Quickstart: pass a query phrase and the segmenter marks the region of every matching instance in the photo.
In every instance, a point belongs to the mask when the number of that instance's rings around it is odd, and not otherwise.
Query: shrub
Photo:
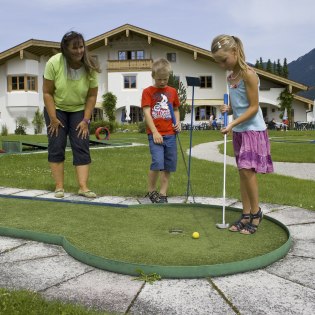
[[[96,129],[100,127],[105,127],[109,129],[110,133],[115,132],[117,127],[117,123],[115,122],[113,122],[105,121],[102,120],[100,121],[91,122],[90,127],[90,134],[95,134]]]
[[[8,134],[8,129],[6,125],[4,125],[6,124],[2,125],[1,130],[1,136],[7,136]]]

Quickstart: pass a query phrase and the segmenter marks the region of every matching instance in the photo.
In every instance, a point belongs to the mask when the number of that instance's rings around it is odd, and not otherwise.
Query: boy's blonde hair
[[[216,53],[219,49],[223,49],[225,51],[233,50],[233,48],[236,52],[239,65],[242,71],[244,71],[247,69],[247,65],[245,59],[245,55],[243,46],[242,42],[239,38],[235,36],[225,35],[219,35],[213,39],[211,46],[211,51],[212,53]]]
[[[166,73],[171,74],[171,66],[169,62],[169,61],[164,58],[160,58],[160,59],[155,60],[152,65],[152,77],[154,78],[157,73]]]

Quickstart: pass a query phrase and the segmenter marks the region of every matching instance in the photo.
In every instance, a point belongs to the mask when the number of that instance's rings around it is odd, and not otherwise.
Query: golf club
[[[188,169],[185,157],[181,143],[180,138],[178,132],[176,132],[176,137],[178,141],[180,149],[184,164],[186,171],[187,176],[189,175],[188,173]],[[175,125],[176,123],[176,118],[174,112],[174,110],[172,104],[168,104],[170,112],[172,119],[173,124]],[[194,193],[193,192],[191,184],[190,186],[190,191],[192,195],[193,201],[195,203]]]
[[[223,181],[223,197],[222,216],[222,223],[218,223],[217,222],[216,227],[220,229],[224,229],[229,227],[229,223],[225,223],[225,207],[226,199],[225,201],[226,195],[226,150],[227,134],[224,134],[224,162]],[[227,112],[224,112],[224,127],[226,127],[228,123],[228,117]],[[229,99],[228,94],[224,94],[224,104],[228,105],[229,101]]]

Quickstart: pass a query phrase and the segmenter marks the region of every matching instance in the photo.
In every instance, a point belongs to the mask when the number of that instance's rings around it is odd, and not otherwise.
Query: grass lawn
[[[89,185],[98,195],[128,196],[139,197],[144,196],[147,188],[147,175],[150,163],[150,158],[146,135],[132,132],[111,134],[111,141],[137,142],[146,145],[144,146],[104,149],[91,149],[92,160]],[[47,152],[34,154],[0,155],[0,162],[1,186],[34,189],[54,190],[54,187],[47,161]],[[288,205],[314,210],[314,181],[298,179],[274,174],[262,175],[258,175],[261,202]],[[291,131],[285,132],[269,131],[270,138],[293,139],[298,140],[302,143],[280,142],[271,142],[273,161],[281,161],[315,163],[315,143],[305,143],[306,140],[315,140],[315,131]],[[196,196],[222,197],[222,186],[223,164],[205,161],[192,158],[191,163],[191,185]],[[180,151],[178,157],[178,168],[171,178],[169,190],[169,196],[186,195],[187,175]],[[227,197],[240,199],[238,170],[231,166],[227,166],[227,184],[226,189]],[[65,163],[65,191],[77,193],[77,185],[72,164],[72,154],[69,150]],[[213,141],[223,140],[221,133],[217,131],[194,131],[192,145]],[[46,136],[9,136],[0,138],[0,140],[26,139],[37,142],[47,141]],[[180,135],[182,146],[185,152],[189,147],[189,131],[183,131]],[[228,142],[228,154],[233,155],[232,145]]]
[[[0,314],[11,315],[25,314],[30,315],[43,315],[45,314],[54,315],[109,315],[112,313],[89,310],[83,307],[65,303],[58,301],[46,301],[37,293],[24,290],[16,290],[12,291],[4,289],[0,289]]]

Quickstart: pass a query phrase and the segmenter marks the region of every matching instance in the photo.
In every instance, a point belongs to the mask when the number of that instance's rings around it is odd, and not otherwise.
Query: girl
[[[228,112],[228,114],[233,114],[233,121],[228,124],[221,132],[227,134],[233,131],[233,146],[240,177],[240,189],[243,208],[243,212],[240,219],[231,226],[229,230],[233,232],[238,232],[248,235],[256,232],[259,224],[262,220],[263,214],[259,206],[258,189],[258,185],[256,173],[269,173],[273,172],[273,166],[270,154],[270,146],[266,126],[259,103],[259,98],[258,94],[259,86],[259,78],[253,69],[246,64],[244,51],[242,43],[240,39],[234,36],[224,35],[218,35],[212,42],[211,49],[214,59],[223,68],[231,72],[227,79],[229,88],[230,100],[231,107],[226,105],[221,107],[221,113]]]

